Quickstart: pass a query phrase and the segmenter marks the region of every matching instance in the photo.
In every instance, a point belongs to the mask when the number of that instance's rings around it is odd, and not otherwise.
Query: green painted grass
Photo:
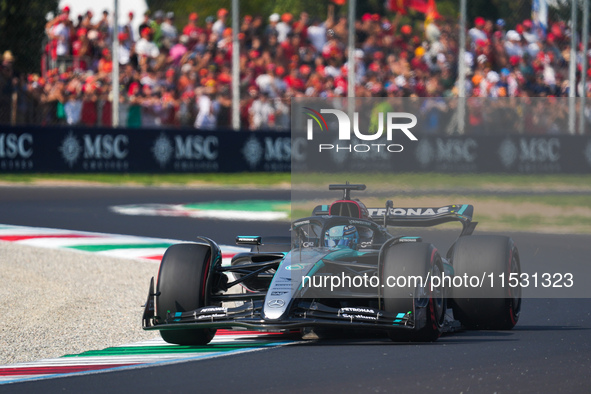
[[[533,226],[548,226],[548,225],[560,227],[577,226],[583,226],[588,227],[589,231],[587,232],[591,232],[591,218],[571,215],[554,218],[549,218],[539,215],[527,215],[520,217],[513,215],[503,215],[497,222],[513,225],[524,228],[529,228]]]
[[[204,346],[184,346],[176,345],[154,346],[145,346],[113,347],[100,350],[94,350],[88,351],[78,354],[68,354],[61,357],[92,357],[101,356],[105,357],[112,356],[154,355],[157,354],[172,354],[195,353],[227,352],[237,350],[249,348],[258,348],[265,347],[267,344],[255,343],[243,343],[237,344],[227,343],[229,344],[220,343],[218,344],[211,344]]]
[[[82,251],[95,252],[99,252],[112,250],[125,249],[135,249],[158,248],[167,248],[173,245],[172,243],[156,243],[154,244],[110,244],[88,245],[83,245],[69,246],[66,248],[73,249]]]
[[[398,189],[409,190],[415,190],[452,189],[456,188],[467,189],[487,189],[494,190],[498,188],[524,190],[529,191],[539,189],[552,190],[562,188],[569,188],[591,190],[591,174],[575,175],[563,174],[557,175],[553,174],[541,175],[519,174],[515,175],[505,174],[459,174],[425,173],[378,174],[356,173],[332,174],[296,174],[292,175],[292,182],[296,185],[316,185],[321,186],[330,183],[344,183],[348,181],[352,183],[363,183],[368,185],[368,190],[372,190],[370,185],[382,189],[387,188],[394,191]]]
[[[591,196],[581,195],[516,195],[512,196],[500,195],[492,196],[468,194],[428,195],[431,204],[421,204],[413,203],[413,196],[398,197],[394,194],[390,196],[366,199],[366,205],[370,207],[380,207],[389,199],[393,200],[395,206],[407,207],[424,206],[441,206],[453,203],[465,203],[473,205],[475,209],[473,220],[479,222],[478,229],[489,230],[541,231],[545,232],[576,233],[591,233]],[[314,207],[321,202],[317,200],[312,201],[298,201],[293,204],[291,215],[292,219],[310,216]],[[441,225],[436,228],[447,228]]]
[[[295,185],[311,185],[325,188],[330,183],[366,183],[369,191],[373,188],[396,190],[454,189],[452,188],[494,190],[499,188],[521,190],[553,190],[568,189],[591,190],[591,174],[575,175],[520,175],[498,174],[452,174],[430,173],[375,174],[367,173],[326,174],[316,173],[297,174],[285,173],[237,173],[229,174],[217,173],[195,174],[71,174],[0,174],[0,182],[31,184],[40,181],[64,181],[122,185],[126,184],[148,186],[176,185],[181,186],[203,183],[207,185],[230,186],[254,185],[264,187],[269,187],[288,184],[293,180]]]
[[[214,185],[225,185],[229,186],[244,185],[254,185],[264,187],[273,186],[290,182],[290,173],[242,173],[228,174],[218,173],[196,174],[115,174],[99,173],[97,174],[0,174],[0,182],[19,183],[29,184],[41,181],[63,181],[96,183],[110,185],[124,185],[155,186],[171,185],[182,186],[199,183]]]
[[[234,210],[253,211],[257,212],[264,211],[288,211],[290,206],[290,201],[245,200],[243,201],[218,201],[207,203],[196,203],[183,205],[189,209],[218,210]]]
[[[504,201],[512,203],[537,203],[557,207],[582,207],[591,208],[591,196],[587,195],[570,195],[567,194],[563,195],[531,195],[509,196],[495,196],[485,197],[481,196],[475,197],[470,197],[482,201]]]

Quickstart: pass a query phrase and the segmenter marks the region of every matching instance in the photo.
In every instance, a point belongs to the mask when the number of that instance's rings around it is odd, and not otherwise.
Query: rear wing
[[[396,208],[392,206],[381,208],[367,208],[369,212],[369,217],[376,222],[388,226],[413,227],[424,227],[433,226],[449,222],[457,221],[461,223],[463,227],[461,235],[470,235],[475,229],[477,222],[472,222],[474,209],[472,205],[463,204],[451,205],[435,208]]]

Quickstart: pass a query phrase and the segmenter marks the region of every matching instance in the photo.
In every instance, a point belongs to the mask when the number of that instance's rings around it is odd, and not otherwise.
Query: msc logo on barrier
[[[386,139],[388,142],[393,140],[394,131],[398,130],[403,132],[409,140],[414,141],[418,140],[416,136],[409,130],[418,124],[416,116],[410,113],[402,112],[386,112],[385,117],[383,112],[378,113],[378,125],[375,133],[361,133],[359,126],[359,113],[354,111],[352,126],[349,116],[343,111],[335,109],[320,109],[320,112],[308,107],[303,108],[308,111],[304,113],[310,117],[307,121],[307,138],[309,141],[314,140],[314,124],[316,123],[321,132],[329,132],[328,124],[322,114],[331,114],[337,117],[338,131],[338,137],[339,141],[351,141],[352,137],[352,130],[355,137],[362,141],[378,141],[383,135],[385,129]],[[361,153],[373,151],[377,152],[386,151],[394,153],[403,151],[403,147],[401,144],[379,143],[364,143],[358,144],[340,145],[320,143],[318,146],[319,152],[328,151],[336,151],[357,152]],[[409,122],[400,122],[401,119],[411,120]],[[384,127],[384,117],[386,124]]]
[[[415,151],[415,156],[421,168],[425,169],[432,165],[440,170],[466,172],[467,171],[477,171],[477,166],[478,150],[479,146],[477,141],[472,138],[467,138],[463,139],[457,138],[437,138],[433,139],[425,138],[419,142]]]
[[[13,159],[17,158],[28,159],[33,153],[32,147],[33,141],[33,137],[30,133],[16,134],[12,133],[6,134],[2,133],[0,136],[0,159]]]
[[[174,135],[172,141],[166,134],[162,133],[154,142],[152,148],[153,156],[160,165],[161,168],[165,168],[172,159],[173,163],[173,169],[183,171],[208,170],[217,170],[219,167],[217,160],[219,155],[219,140],[217,136],[187,135]]]
[[[536,137],[530,138],[520,137],[516,143],[510,138],[505,138],[499,146],[498,153],[500,161],[506,170],[515,167],[519,172],[528,173],[541,171],[544,172],[558,172],[561,170],[560,159],[560,150],[561,148],[560,139],[553,137]]]
[[[127,135],[121,134],[99,134],[92,136],[88,134],[82,135],[82,145],[72,131],[64,139],[59,149],[63,158],[71,169],[82,155],[82,167],[86,170],[123,170],[128,169],[128,163],[126,160],[128,152],[129,139]]]
[[[33,168],[33,162],[32,158],[33,152],[33,135],[29,133],[24,133],[20,134],[14,133],[0,133],[0,170],[27,170]]]
[[[262,169],[268,171],[289,171],[290,167],[292,151],[291,146],[291,139],[288,137],[263,137],[263,144],[255,136],[251,136],[246,141],[243,146],[241,151],[245,160],[248,164],[251,170],[257,169],[262,161]]]

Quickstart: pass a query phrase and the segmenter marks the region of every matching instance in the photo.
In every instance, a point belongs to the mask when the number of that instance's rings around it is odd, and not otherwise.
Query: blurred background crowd
[[[401,13],[361,13],[355,23],[355,59],[347,59],[348,27],[346,16],[329,3],[326,15],[275,13],[268,15],[244,15],[240,21],[240,117],[242,129],[254,130],[265,129],[285,130],[290,128],[290,99],[296,97],[347,97],[348,65],[355,61],[355,96],[360,97],[431,97],[429,110],[449,111],[449,101],[434,99],[458,97],[458,61],[464,61],[467,68],[466,97],[558,98],[569,96],[568,73],[571,31],[564,21],[550,21],[546,31],[539,30],[529,18],[510,25],[505,20],[478,16],[469,21],[465,59],[459,59],[458,19],[442,17],[435,12],[414,23],[406,23]],[[198,9],[185,16],[163,9],[136,16],[132,10],[126,14],[128,23],[115,28],[108,10],[97,16],[90,11],[82,15],[72,15],[67,5],[46,21],[40,73],[26,73],[14,66],[15,58],[11,51],[0,48],[0,124],[11,124],[112,126],[112,70],[114,61],[119,62],[119,125],[127,127],[193,127],[203,129],[231,129],[231,88],[232,32],[228,20],[228,10],[220,7],[214,15],[201,15]],[[543,132],[564,132],[568,107],[555,106],[551,114],[541,106],[536,122],[547,125],[550,116],[558,125]],[[582,62],[589,62],[590,53],[579,44],[577,52],[579,82]],[[591,97],[591,85],[578,83],[576,95]],[[113,59],[111,48],[115,33],[120,43],[118,59]],[[509,99],[504,106],[520,110]],[[469,118],[469,124],[478,125],[478,119]],[[472,107],[478,107],[480,101],[472,101]]]

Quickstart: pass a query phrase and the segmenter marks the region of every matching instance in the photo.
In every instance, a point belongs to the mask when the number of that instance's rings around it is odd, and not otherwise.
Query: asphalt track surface
[[[587,299],[524,299],[520,323],[511,331],[465,331],[442,337],[435,343],[415,345],[391,342],[380,337],[360,338],[355,336],[304,342],[257,352],[177,364],[13,384],[0,386],[0,392],[168,392],[394,392],[545,393],[550,392],[591,393],[591,301]],[[0,223],[193,240],[195,235],[207,235],[222,243],[232,243],[236,234],[287,234],[287,223],[253,223],[162,217],[122,216],[109,212],[111,205],[146,203],[183,203],[218,200],[269,199],[289,199],[290,191],[236,191],[141,188],[98,188],[0,187]],[[590,263],[591,235],[547,235],[516,233],[510,234],[519,246],[523,269],[549,270],[566,261],[581,261]],[[443,250],[454,238],[453,232],[427,232],[425,238]]]
[[[290,190],[267,191],[253,190],[217,190],[148,188],[64,187],[55,188],[47,187],[0,187],[0,223],[5,224],[58,228],[83,231],[91,231],[194,241],[197,235],[207,236],[222,244],[234,244],[236,235],[249,235],[264,231],[268,234],[289,236],[289,223],[229,221],[207,221],[184,217],[122,216],[110,211],[110,207],[115,205],[160,203],[165,204],[178,204],[198,202],[273,199],[278,200],[291,200]]]

